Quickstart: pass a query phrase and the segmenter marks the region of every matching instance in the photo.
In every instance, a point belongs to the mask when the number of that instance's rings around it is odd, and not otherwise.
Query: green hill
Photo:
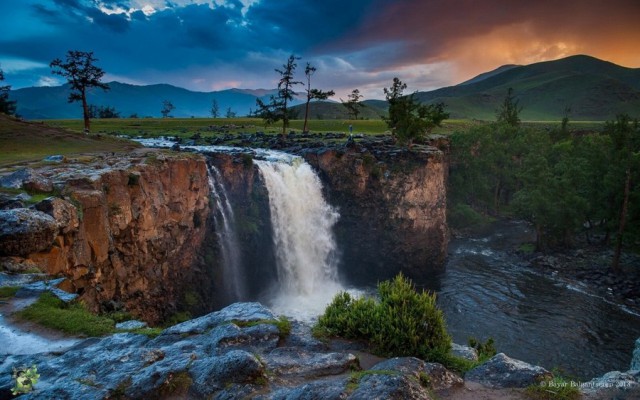
[[[346,120],[350,118],[346,108],[340,102],[326,101],[315,101],[310,103],[309,112],[309,118],[321,120],[328,119],[341,119]],[[364,100],[358,118],[366,120],[371,119],[380,119],[382,115],[386,114],[387,105],[386,101],[378,100]],[[296,119],[304,119],[305,111],[305,104],[300,104],[291,108],[297,115]]]
[[[477,77],[458,85],[427,92],[421,92],[416,95],[421,102],[445,102],[452,118],[471,118],[489,120],[494,119],[496,110],[506,94],[509,87],[514,88],[514,93],[523,107],[521,118],[527,120],[558,120],[562,118],[565,107],[571,107],[570,119],[579,120],[602,120],[613,119],[617,113],[625,112],[637,117],[640,110],[640,69],[627,68],[588,56],[578,55],[558,60],[522,66],[505,66]]]

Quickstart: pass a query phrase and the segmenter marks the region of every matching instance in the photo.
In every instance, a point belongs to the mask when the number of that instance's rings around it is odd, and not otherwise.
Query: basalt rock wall
[[[446,153],[434,147],[424,146],[410,150],[402,149],[371,150],[355,145],[341,149],[326,149],[305,153],[303,157],[320,172],[330,203],[339,209],[340,217],[336,227],[336,232],[342,257],[341,273],[350,281],[372,283],[389,278],[401,271],[411,277],[420,277],[444,265],[448,241],[446,218],[446,184],[447,168]]]
[[[122,308],[152,323],[161,321],[178,309],[188,292],[195,290],[191,297],[206,297],[208,281],[200,254],[210,210],[206,163],[204,157],[190,154],[171,154],[152,151],[124,156],[104,156],[42,168],[36,171],[55,183],[58,194],[36,205],[37,209],[53,217],[58,226],[53,242],[47,249],[22,256],[29,265],[35,265],[47,272],[68,277],[67,290],[78,294],[91,309],[105,311]]]

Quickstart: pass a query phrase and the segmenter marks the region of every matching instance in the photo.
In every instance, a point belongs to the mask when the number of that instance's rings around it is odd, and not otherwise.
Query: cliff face
[[[183,302],[189,284],[197,282],[198,289],[208,284],[198,272],[200,246],[205,238],[207,220],[209,213],[209,188],[204,157],[187,154],[166,156],[158,152],[150,152],[143,155],[132,155],[123,159],[108,158],[97,160],[88,165],[74,164],[49,167],[40,171],[59,186],[65,201],[59,198],[46,200],[36,207],[55,218],[60,227],[52,247],[44,251],[31,254],[27,257],[46,272],[68,276],[71,287],[65,288],[78,294],[91,308],[107,310],[121,306],[150,322],[158,322],[176,310],[177,303]]]
[[[412,277],[419,277],[433,269],[442,267],[446,256],[448,237],[446,221],[446,178],[447,164],[444,152],[432,147],[424,147],[410,151],[400,149],[371,152],[366,149],[356,146],[342,150],[333,149],[305,153],[305,159],[320,171],[330,203],[338,208],[341,216],[336,228],[336,232],[343,261],[341,271],[351,281],[372,283],[391,277],[400,271]]]

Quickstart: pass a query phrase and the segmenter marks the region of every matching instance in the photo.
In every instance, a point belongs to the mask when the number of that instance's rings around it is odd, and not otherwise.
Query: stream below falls
[[[438,303],[445,313],[448,329],[456,343],[465,344],[470,336],[485,341],[489,336],[494,338],[498,352],[550,369],[559,368],[562,373],[577,379],[590,379],[613,370],[628,371],[635,340],[640,336],[640,317],[602,298],[587,294],[576,287],[553,279],[521,266],[522,261],[513,251],[515,244],[531,240],[531,232],[524,222],[500,221],[493,225],[490,231],[472,238],[453,239],[449,246],[449,255],[446,270],[426,282],[415,283],[438,293]]]

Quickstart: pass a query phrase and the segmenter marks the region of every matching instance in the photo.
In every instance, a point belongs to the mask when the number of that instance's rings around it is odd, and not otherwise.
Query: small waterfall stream
[[[214,214],[214,220],[222,254],[223,260],[223,277],[226,293],[230,301],[236,301],[243,300],[245,295],[242,259],[240,248],[235,228],[235,220],[233,210],[226,192],[221,175],[218,169],[212,165],[208,165],[208,176],[210,189],[214,200],[216,204],[216,211]]]
[[[343,289],[337,279],[337,245],[332,229],[340,215],[324,200],[321,181],[309,164],[299,157],[291,157],[274,160],[255,160],[268,190],[274,245],[277,261],[278,285],[270,300],[275,311],[288,315],[318,315],[337,292]]]

